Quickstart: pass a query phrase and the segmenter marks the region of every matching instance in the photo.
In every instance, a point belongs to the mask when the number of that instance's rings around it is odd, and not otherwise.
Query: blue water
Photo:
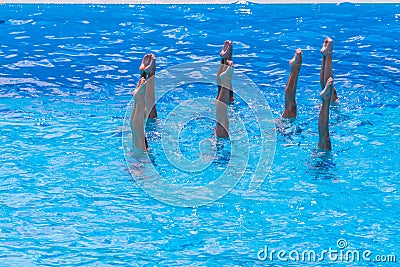
[[[394,266],[394,263],[356,263],[259,261],[256,254],[266,245],[272,249],[296,250],[337,248],[337,240],[342,238],[348,241],[348,248],[373,251],[373,255],[400,255],[399,196],[399,116],[400,58],[399,54],[400,6],[392,4],[336,4],[299,5],[260,5],[252,4],[172,6],[112,5],[0,5],[1,34],[0,55],[0,148],[0,266],[108,266],[112,265],[133,266],[153,265],[166,266],[282,266],[327,266],[333,264],[340,266]],[[177,64],[197,61],[218,62],[218,54],[225,39],[233,39],[235,71],[244,73],[254,81],[263,93],[277,122],[277,138],[275,158],[265,182],[257,192],[242,194],[240,188],[212,204],[195,208],[183,208],[166,205],[150,197],[135,183],[125,162],[122,141],[124,116],[134,87],[139,77],[137,69],[144,54],[150,52],[156,53],[158,71]],[[335,45],[333,60],[335,83],[341,103],[332,107],[330,128],[333,147],[332,153],[320,153],[316,148],[318,133],[320,47],[326,35],[334,39]],[[278,120],[284,108],[284,89],[289,72],[288,61],[299,46],[303,51],[303,63],[297,89],[298,118],[290,123]],[[205,120],[204,131],[212,131],[212,122]],[[157,141],[157,127],[153,126],[151,139]],[[179,101],[179,95],[170,101]],[[191,130],[182,134],[190,136]],[[183,182],[178,175],[176,182]]]

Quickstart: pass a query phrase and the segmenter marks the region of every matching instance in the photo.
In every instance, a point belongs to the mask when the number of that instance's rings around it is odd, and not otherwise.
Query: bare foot
[[[146,87],[146,80],[143,76],[138,82],[136,89],[132,92],[132,96],[136,99],[141,96],[143,96],[145,95]]]
[[[232,42],[230,40],[226,40],[224,43],[224,45],[220,53],[220,55],[223,59],[227,59],[231,60],[232,56]]]
[[[327,101],[331,100],[333,88],[333,78],[331,77],[329,77],[326,83],[326,85],[324,89],[320,94],[321,98],[325,101]]]
[[[146,54],[143,58],[140,66],[139,69],[142,75],[143,72],[151,76],[155,74],[156,65],[155,56],[154,54]]]
[[[299,49],[297,49],[293,58],[289,61],[289,65],[293,68],[300,68],[302,63],[302,51],[299,47]]]
[[[320,51],[322,55],[326,56],[328,53],[333,51],[333,40],[331,38],[327,37],[326,38],[323,45],[321,50]]]

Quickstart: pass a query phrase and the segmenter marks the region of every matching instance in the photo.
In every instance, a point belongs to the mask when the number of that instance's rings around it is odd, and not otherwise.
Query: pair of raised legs
[[[154,83],[155,67],[155,56],[151,54],[147,54],[143,59],[140,67],[141,77],[133,93],[132,93],[135,100],[134,106],[131,117],[131,124],[133,141],[135,147],[141,150],[147,150],[148,148],[144,130],[144,122],[145,118],[153,118],[157,117],[155,102]],[[234,101],[232,86],[233,65],[232,58],[232,41],[226,40],[220,53],[221,59],[221,63],[218,70],[217,79],[218,91],[216,109],[217,124],[215,130],[216,136],[223,138],[229,136],[229,125],[227,113],[227,107],[228,103]]]
[[[322,57],[322,61],[320,75],[320,82],[322,91],[320,94],[322,101],[322,105],[320,111],[318,123],[318,130],[319,136],[318,147],[325,150],[331,150],[331,143],[329,131],[329,111],[330,103],[337,101],[337,94],[336,89],[333,84],[332,54],[333,50],[333,40],[328,37],[325,40],[321,50]]]
[[[130,124],[131,125],[133,142],[136,149],[143,150],[147,150],[148,148],[147,140],[145,134],[144,127],[145,129],[145,118],[156,118],[157,116],[155,102],[154,79],[156,67],[155,56],[152,54],[146,54],[143,59],[139,69],[141,76],[135,89],[132,94],[134,98],[134,106],[131,117]]]
[[[320,73],[320,83],[322,91],[320,95],[322,99],[322,106],[320,111],[318,125],[319,139],[318,146],[322,149],[331,150],[331,145],[329,131],[329,107],[331,101],[337,101],[337,92],[333,85],[333,74],[332,61],[333,41],[331,38],[327,37],[324,42],[321,51],[322,57],[323,55]],[[296,116],[297,109],[295,97],[298,78],[302,62],[302,53],[301,49],[297,49],[293,58],[289,62],[291,69],[290,75],[287,82],[285,90],[285,109],[282,115],[285,118],[295,118]]]
[[[234,100],[232,84],[233,67],[232,54],[233,49],[232,42],[228,40],[226,40],[222,49],[220,53],[221,58],[221,62],[217,74],[217,82],[218,90],[216,108],[216,118],[217,122],[216,126],[215,131],[216,136],[220,138],[224,138],[229,136],[229,123],[228,119],[227,110],[229,102],[233,102]]]

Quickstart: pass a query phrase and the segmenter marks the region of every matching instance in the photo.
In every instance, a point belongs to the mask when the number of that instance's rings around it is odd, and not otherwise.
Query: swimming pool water
[[[274,249],[299,250],[336,248],[337,239],[344,238],[352,249],[371,250],[374,255],[397,255],[400,242],[399,211],[399,108],[400,64],[397,34],[400,30],[400,6],[395,4],[366,4],[262,5],[249,3],[224,5],[0,5],[1,32],[0,57],[0,148],[0,266],[7,266],[77,266],[142,265],[179,266],[219,266],[288,265],[292,266],[329,265],[333,262],[299,262],[259,261],[256,254],[266,245]],[[263,93],[277,122],[277,138],[274,162],[262,186],[256,192],[244,193],[241,187],[210,205],[194,208],[184,208],[169,206],[152,198],[136,185],[125,162],[122,141],[124,116],[134,87],[139,77],[137,69],[144,54],[150,52],[156,53],[158,70],[189,62],[218,62],[218,54],[225,39],[234,41],[235,71],[244,73],[254,81]],[[318,133],[320,47],[326,35],[333,38],[335,46],[333,57],[335,83],[341,103],[332,107],[330,128],[333,148],[332,153],[320,153],[316,148]],[[303,49],[303,62],[297,89],[298,118],[290,123],[279,120],[284,107],[284,89],[289,72],[288,62],[297,47]],[[212,130],[212,122],[205,120],[199,131]],[[151,137],[157,142],[157,126],[151,125]],[[180,102],[179,95],[172,95],[166,103]],[[336,263],[337,266],[364,265],[369,263]],[[375,263],[374,266],[394,266],[394,263]],[[190,141],[181,145],[190,152]],[[188,182],[178,175],[175,182]],[[239,102],[233,109],[244,110]]]

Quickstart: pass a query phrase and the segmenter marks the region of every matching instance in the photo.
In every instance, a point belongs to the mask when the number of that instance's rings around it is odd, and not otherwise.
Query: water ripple
[[[0,257],[4,266],[83,265],[129,265],[140,266],[157,262],[162,265],[239,265],[248,266],[258,264],[257,252],[266,245],[273,249],[324,249],[335,247],[337,239],[345,237],[353,248],[366,248],[377,254],[392,254],[400,243],[397,215],[399,202],[398,161],[399,74],[398,39],[400,10],[398,5],[356,5],[348,3],[336,5],[257,5],[249,3],[238,3],[231,5],[154,5],[0,5],[2,40],[0,47],[0,124],[1,128],[0,187]],[[245,73],[260,87],[277,118],[283,111],[285,85],[290,71],[288,62],[297,47],[303,48],[303,63],[297,87],[298,120],[290,122],[277,121],[278,139],[274,165],[260,191],[248,193],[243,189],[247,184],[238,184],[238,189],[212,205],[200,208],[182,209],[164,205],[147,196],[132,180],[124,161],[121,144],[122,118],[138,78],[138,67],[144,54],[152,51],[156,54],[158,71],[182,62],[218,62],[218,54],[225,39],[233,40],[236,71]],[[335,39],[334,72],[340,103],[331,109],[331,136],[334,148],[332,153],[322,153],[316,149],[318,133],[320,47],[326,34]],[[177,88],[177,95],[166,97],[164,101],[172,106],[182,97],[191,97],[184,88]],[[172,176],[171,182],[202,183],[213,177],[199,174],[198,180]],[[194,128],[193,139],[212,129],[212,124]],[[182,141],[183,152],[190,156],[192,152],[189,139]],[[156,142],[161,136],[155,125],[149,141]],[[157,166],[166,173],[170,170],[160,159]],[[238,99],[235,105],[238,113],[243,109]],[[168,105],[160,108],[160,114],[169,109]],[[219,164],[225,163],[223,155]]]

